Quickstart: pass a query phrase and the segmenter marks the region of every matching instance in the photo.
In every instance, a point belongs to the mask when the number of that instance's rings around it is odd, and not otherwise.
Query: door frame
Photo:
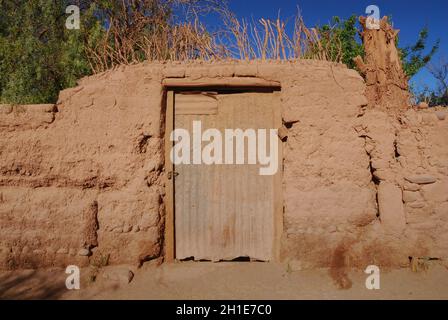
[[[169,155],[174,144],[170,139],[170,134],[174,129],[175,99],[176,89],[182,89],[178,87],[175,88],[167,86],[165,90],[166,97],[164,147],[165,147],[164,157],[165,163],[165,195],[164,199],[165,213],[164,240],[165,262],[173,262],[175,258],[175,209],[174,170],[174,166]],[[281,262],[281,242],[283,231],[283,216],[284,212],[282,183],[283,177],[283,147],[281,139],[279,137],[278,150],[279,168],[274,177],[274,201],[273,228],[274,228],[272,262]],[[280,105],[274,109],[276,121],[279,125],[279,129],[282,124],[281,109]],[[279,86],[265,86],[266,89],[271,90],[273,94],[280,94],[275,88],[279,89]],[[247,87],[243,86],[240,92],[250,92]],[[206,92],[209,88],[203,87]]]
[[[174,181],[172,174],[174,167],[170,157],[170,152],[174,144],[170,139],[170,135],[174,128],[174,100],[175,94],[173,90],[167,90],[166,95],[165,129],[164,143],[165,147],[164,157],[165,161],[165,195],[164,199],[165,211],[165,226],[164,235],[165,261],[170,262],[174,261],[175,257],[174,207]]]

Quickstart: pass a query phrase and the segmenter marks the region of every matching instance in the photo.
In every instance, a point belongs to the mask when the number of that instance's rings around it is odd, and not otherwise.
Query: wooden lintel
[[[264,88],[262,87],[281,88],[280,82],[253,77],[224,77],[222,78],[203,78],[195,80],[190,80],[187,78],[166,78],[162,81],[163,87],[182,87],[186,88],[207,87],[237,88],[240,87],[257,87]]]

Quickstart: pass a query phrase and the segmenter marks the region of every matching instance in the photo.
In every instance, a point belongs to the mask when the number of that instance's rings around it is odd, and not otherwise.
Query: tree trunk
[[[367,87],[366,94],[370,107],[386,110],[394,113],[409,107],[408,79],[403,70],[401,61],[396,46],[396,37],[399,31],[392,28],[389,24],[386,16],[381,19],[379,29],[368,29],[366,26],[366,17],[360,17],[359,19],[363,29],[361,36],[363,41],[365,53],[364,60],[359,56],[354,59],[356,65],[358,69],[365,78]]]

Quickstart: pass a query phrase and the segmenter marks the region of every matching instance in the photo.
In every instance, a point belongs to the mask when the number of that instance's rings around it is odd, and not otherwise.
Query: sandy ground
[[[81,290],[68,290],[65,286],[66,273],[64,269],[25,270],[0,273],[0,298],[5,299],[448,299],[448,270],[440,264],[431,265],[427,271],[413,272],[407,268],[381,272],[380,290],[369,290],[364,286],[367,275],[360,271],[352,271],[347,274],[353,286],[347,290],[338,289],[328,270],[322,269],[316,270],[292,271],[284,264],[253,262],[224,262],[220,263],[198,262],[184,262],[159,265],[147,264],[139,269],[130,267],[135,273],[131,283],[127,284],[128,266],[105,267],[100,270],[94,283],[88,279],[92,271],[88,268],[81,270]]]

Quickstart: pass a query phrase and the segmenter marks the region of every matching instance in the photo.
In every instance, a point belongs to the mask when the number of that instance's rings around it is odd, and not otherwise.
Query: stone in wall
[[[406,224],[405,216],[403,208],[402,196],[402,192],[399,186],[396,185],[389,182],[380,182],[378,189],[378,197],[379,215],[382,225],[388,230],[395,232],[401,232],[405,228]]]

